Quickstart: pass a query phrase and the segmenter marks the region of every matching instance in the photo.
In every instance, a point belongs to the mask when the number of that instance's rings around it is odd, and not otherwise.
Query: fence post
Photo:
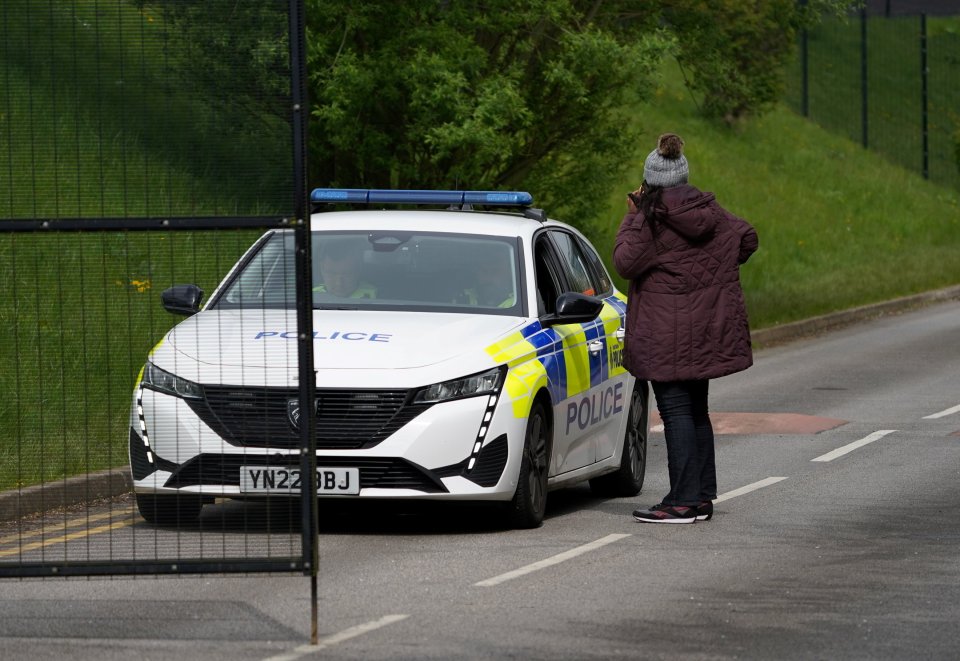
[[[309,572],[311,583],[311,643],[316,645],[318,641],[318,529],[315,433],[315,379],[313,354],[311,236],[311,223],[307,182],[307,119],[305,13],[304,0],[289,0],[289,46],[291,70],[294,176],[296,302],[299,396],[300,408],[301,526],[302,550],[305,572]]]
[[[801,75],[802,79],[801,100],[802,115],[809,118],[809,73],[808,50],[808,30],[805,26],[801,32]],[[806,7],[808,0],[800,0],[801,7]]]
[[[920,44],[921,66],[921,104],[922,126],[922,165],[923,175],[925,179],[929,179],[929,142],[928,119],[928,79],[927,42],[927,33],[926,12],[920,14]]]
[[[861,25],[861,109],[862,131],[862,144],[864,148],[868,148],[868,59],[867,36],[867,16],[866,7],[860,9]]]

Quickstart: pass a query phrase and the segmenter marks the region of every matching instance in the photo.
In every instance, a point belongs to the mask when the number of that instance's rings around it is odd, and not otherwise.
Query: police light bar
[[[530,207],[534,200],[530,193],[519,191],[465,191],[443,190],[401,190],[379,189],[339,189],[317,188],[311,192],[311,203],[325,204],[343,203],[348,204],[424,204],[447,205],[479,205],[503,207]]]

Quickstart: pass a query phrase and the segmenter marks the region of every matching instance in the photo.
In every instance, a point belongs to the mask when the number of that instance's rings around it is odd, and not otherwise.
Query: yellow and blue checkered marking
[[[623,373],[621,346],[611,347],[608,341],[621,326],[625,317],[626,307],[625,297],[614,295],[603,300],[605,304],[598,320],[578,325],[564,325],[545,328],[537,320],[486,349],[495,362],[508,364],[509,369],[504,390],[513,399],[514,416],[525,417],[529,412],[533,395],[542,387],[546,387],[554,404],[598,386],[610,378]],[[604,345],[600,352],[591,355],[588,344],[599,339]]]

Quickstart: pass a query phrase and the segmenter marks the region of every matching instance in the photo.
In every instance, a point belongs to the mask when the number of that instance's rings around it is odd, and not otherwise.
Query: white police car
[[[310,198],[316,203],[445,205],[444,209],[364,209],[315,213],[312,219],[313,308],[318,488],[321,497],[500,501],[511,526],[536,527],[543,521],[547,491],[586,480],[600,495],[633,496],[644,480],[648,421],[648,388],[622,368],[625,296],[615,289],[594,248],[575,228],[546,218],[526,193],[317,189]],[[293,497],[299,494],[299,416],[293,230],[270,230],[247,251],[201,309],[202,290],[181,284],[162,293],[166,310],[189,315],[153,349],[136,385],[131,415],[130,462],[138,506],[145,519],[161,525],[195,520],[203,504],[217,498]]]

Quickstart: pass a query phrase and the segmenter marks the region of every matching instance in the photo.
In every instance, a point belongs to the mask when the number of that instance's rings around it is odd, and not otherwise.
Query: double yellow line
[[[20,542],[16,548],[0,550],[0,558],[18,555],[34,550],[87,537],[132,525],[141,519],[130,513],[120,514],[123,518],[119,520],[112,520],[108,523],[49,538],[45,537],[50,527],[45,525],[38,530],[0,536],[0,547],[11,543]],[[82,526],[88,526],[93,522],[118,518],[118,512],[109,512],[79,517],[62,522],[56,521],[56,528],[65,530]],[[23,542],[38,537],[43,537],[40,541]]]

